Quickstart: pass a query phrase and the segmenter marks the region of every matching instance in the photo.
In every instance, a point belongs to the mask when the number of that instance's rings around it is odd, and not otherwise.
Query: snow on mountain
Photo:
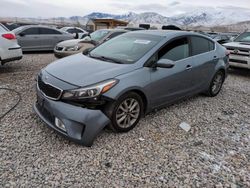
[[[235,8],[236,7],[225,7],[223,8],[204,8],[196,9],[191,12],[174,17],[171,17],[173,21],[180,25],[197,26],[201,25],[206,26],[212,26],[223,25],[232,24],[244,21],[249,21],[250,19],[250,10],[245,9],[237,8],[237,12]]]
[[[176,16],[168,17],[163,16],[157,13],[151,12],[147,12],[138,14],[131,12],[127,13],[129,14],[116,15],[96,12],[83,17],[84,18],[110,18],[124,20],[129,22],[132,24],[146,23],[157,24],[173,24],[183,26],[199,26],[201,25],[206,26],[227,25],[250,20],[250,10],[247,9],[237,8],[237,12],[235,7],[228,7],[210,8],[206,8],[202,7],[200,8],[194,9],[187,13]]]

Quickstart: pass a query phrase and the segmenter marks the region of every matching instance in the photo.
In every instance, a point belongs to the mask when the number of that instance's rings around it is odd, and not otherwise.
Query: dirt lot
[[[45,126],[32,111],[32,105],[35,101],[34,79],[39,70],[55,59],[53,54],[44,54],[25,54],[22,60],[0,66],[0,87],[14,88],[22,94],[22,100],[16,109],[0,120],[0,187],[17,187],[21,186],[30,187],[54,186],[95,187],[196,187],[250,187],[250,72],[245,70],[231,70],[229,76],[224,85],[222,92],[215,99],[202,96],[197,96],[166,108],[158,112],[146,116],[136,128],[127,134],[115,134],[104,130],[90,149],[73,143],[58,135],[53,131]],[[13,105],[18,98],[14,93],[0,90],[0,116]],[[180,122],[186,122],[191,125],[191,129],[188,133],[179,127]]]

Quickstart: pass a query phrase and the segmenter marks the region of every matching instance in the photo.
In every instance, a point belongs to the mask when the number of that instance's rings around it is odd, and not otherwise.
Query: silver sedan
[[[23,51],[46,51],[53,50],[57,43],[61,42],[65,40],[73,39],[73,37],[71,34],[52,28],[44,26],[34,25],[31,25],[27,26],[22,26],[12,31],[16,34],[19,45],[21,46]]]

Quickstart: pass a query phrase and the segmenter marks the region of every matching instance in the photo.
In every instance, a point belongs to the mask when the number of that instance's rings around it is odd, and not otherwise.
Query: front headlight
[[[73,90],[64,91],[62,97],[62,99],[80,99],[93,98],[98,96],[108,91],[118,83],[118,80],[114,79],[110,79],[112,80],[109,80],[96,84],[92,86],[82,88]]]
[[[77,44],[76,46],[70,47],[66,47],[65,50],[68,51],[75,51],[79,50],[79,46]]]

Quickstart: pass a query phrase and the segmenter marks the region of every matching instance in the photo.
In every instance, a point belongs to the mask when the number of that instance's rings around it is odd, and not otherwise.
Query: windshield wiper
[[[120,64],[124,64],[124,63],[116,59],[108,57],[102,56],[94,56],[89,53],[89,55],[92,59],[93,58],[101,60],[115,63]]]
[[[250,43],[250,41],[240,41],[238,42],[246,43]]]

